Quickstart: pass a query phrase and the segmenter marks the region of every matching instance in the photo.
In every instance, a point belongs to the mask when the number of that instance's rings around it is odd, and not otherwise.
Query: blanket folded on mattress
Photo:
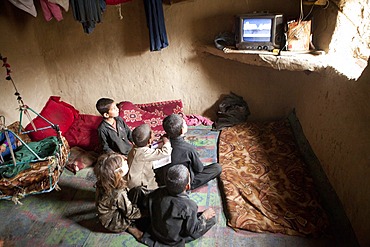
[[[280,233],[292,235],[317,236],[324,232],[328,225],[328,219],[318,200],[318,196],[311,177],[296,144],[288,119],[280,120],[261,123],[253,122],[247,122],[223,129],[220,134],[219,147],[219,161],[222,167],[221,183],[226,201],[226,210],[227,224],[234,228],[244,229],[256,232],[267,232]]]

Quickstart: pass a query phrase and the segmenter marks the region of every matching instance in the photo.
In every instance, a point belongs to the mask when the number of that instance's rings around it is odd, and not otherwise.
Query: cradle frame
[[[28,162],[31,166],[30,171],[39,163],[41,166],[44,162],[48,162],[48,180],[49,184],[42,189],[38,190],[29,190],[27,186],[23,187],[18,185],[14,185],[14,193],[10,194],[6,192],[4,194],[4,189],[6,185],[13,186],[16,179],[22,174],[22,180],[26,171],[21,172],[12,178],[0,178],[0,199],[12,200],[16,204],[22,204],[19,200],[28,195],[40,194],[50,192],[53,190],[61,190],[58,185],[59,179],[64,169],[69,157],[69,147],[68,143],[62,135],[58,125],[54,124],[33,109],[23,104],[23,102],[18,98],[20,114],[20,117],[18,133],[22,134],[26,134],[51,128],[55,130],[57,134],[58,143],[57,152],[53,155],[42,158],[37,155],[22,139],[22,138],[11,130],[9,130],[6,126],[1,128],[1,131],[5,132],[8,137],[9,132],[13,134],[17,140],[19,140],[35,157],[34,159]],[[47,127],[37,128],[32,121],[28,110],[29,110],[36,115],[48,123]],[[22,131],[22,127],[23,113],[30,119],[30,123],[33,127],[33,130],[26,131]],[[0,168],[5,167],[10,167],[26,163],[16,162],[12,148],[10,146],[13,162],[12,164],[0,165]],[[45,181],[39,180],[38,183],[45,183]]]

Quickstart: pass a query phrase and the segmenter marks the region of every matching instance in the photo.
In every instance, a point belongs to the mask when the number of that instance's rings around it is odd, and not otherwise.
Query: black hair
[[[96,106],[96,108],[99,113],[103,116],[104,116],[104,113],[108,113],[112,103],[114,103],[114,101],[113,99],[105,98],[101,98],[97,101]]]
[[[147,145],[149,140],[151,137],[151,129],[149,125],[147,124],[143,124],[139,126],[138,126],[133,130],[132,135],[133,141],[137,147],[143,147]]]
[[[178,114],[172,114],[164,118],[163,123],[163,127],[167,134],[169,138],[175,138],[181,135],[181,131],[183,126],[183,118]]]
[[[175,195],[179,194],[185,191],[186,187],[189,182],[189,172],[186,166],[179,164],[180,165],[175,165],[170,167],[167,172],[166,179],[166,187],[169,193]]]

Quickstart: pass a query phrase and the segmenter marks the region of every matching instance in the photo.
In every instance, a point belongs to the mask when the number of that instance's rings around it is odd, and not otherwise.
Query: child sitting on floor
[[[98,127],[98,131],[100,143],[104,152],[114,152],[122,154],[127,156],[132,147],[132,133],[130,129],[124,121],[119,115],[119,110],[114,100],[107,98],[100,98],[96,104],[96,108],[101,115],[102,115],[104,119]]]
[[[209,181],[219,176],[222,170],[221,166],[217,163],[213,163],[206,166],[202,163],[196,150],[193,145],[185,141],[185,134],[187,131],[187,125],[184,119],[180,115],[176,114],[172,114],[163,119],[163,127],[167,135],[170,139],[171,144],[172,148],[171,159],[171,163],[159,169],[155,170],[156,176],[158,177],[159,185],[161,185],[164,183],[164,179],[166,175],[166,170],[170,167],[178,164],[182,164],[186,166],[190,173],[190,189],[192,190],[201,186],[205,184]]]
[[[113,232],[121,232],[126,230],[134,236],[138,240],[140,240],[142,236],[142,232],[137,228],[133,224],[135,220],[141,218],[141,213],[138,207],[132,204],[127,195],[128,191],[124,177],[128,171],[128,166],[124,156],[116,153],[108,153],[100,156],[94,168],[94,172],[97,178],[96,187],[96,205],[98,213],[98,217],[102,225],[107,229]]]
[[[153,190],[157,189],[158,187],[153,169],[158,162],[169,161],[172,149],[169,139],[165,137],[162,137],[163,145],[157,148],[152,148],[149,146],[153,143],[154,135],[148,124],[143,124],[133,129],[132,135],[134,146],[128,156],[128,163],[129,167],[128,178],[128,187],[130,190],[129,198],[138,202],[138,206],[142,209],[146,207],[144,201],[147,194]]]
[[[129,167],[128,178],[128,188],[130,189],[139,186],[141,186],[149,190],[153,190],[159,187],[155,179],[155,175],[153,169],[153,162],[157,161],[170,156],[172,149],[171,144],[168,138],[162,136],[163,145],[162,147],[154,149],[150,147],[154,138],[154,135],[149,125],[147,124],[143,124],[133,129],[132,136],[134,144],[134,148],[130,152],[128,156],[128,163]]]
[[[190,189],[190,178],[188,169],[182,165],[176,165],[169,168],[166,177],[166,186],[158,189],[149,194],[149,212],[151,224],[149,229],[143,234],[142,243],[151,246],[185,246],[185,244],[202,236],[216,223],[215,212],[211,207],[202,212],[198,213],[198,205],[188,197],[186,191]]]

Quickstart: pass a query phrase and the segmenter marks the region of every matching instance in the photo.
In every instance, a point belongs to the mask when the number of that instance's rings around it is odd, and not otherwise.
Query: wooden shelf
[[[297,52],[283,51],[278,57],[278,55],[268,51],[260,51],[236,50],[228,48],[224,48],[224,50],[220,50],[212,46],[204,46],[200,48],[200,51],[220,57],[236,61],[250,65],[268,67],[279,70],[302,71],[319,71],[324,69],[327,67],[326,56],[323,52],[318,51],[304,52]]]

